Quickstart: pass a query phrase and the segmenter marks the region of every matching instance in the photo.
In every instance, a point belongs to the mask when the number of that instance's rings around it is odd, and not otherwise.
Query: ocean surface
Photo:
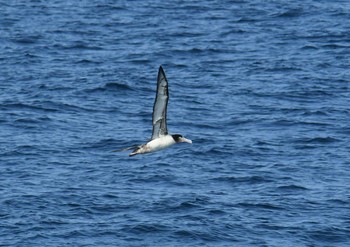
[[[13,1],[1,0],[0,8],[0,246],[206,246],[276,247],[321,246],[350,246],[350,1],[260,1],[256,0],[176,1],[51,0]],[[151,137],[152,127],[151,121],[158,69],[162,64],[169,82],[168,128],[171,133],[179,133],[192,140],[194,144],[180,144],[156,153],[128,157],[128,152],[114,154],[112,150],[146,142]]]

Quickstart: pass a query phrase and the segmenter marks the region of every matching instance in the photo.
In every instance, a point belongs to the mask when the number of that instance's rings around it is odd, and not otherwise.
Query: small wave
[[[153,174],[155,175],[151,175],[144,177],[129,179],[130,182],[137,183],[156,183],[169,182],[174,181],[174,176],[172,175],[167,175]]]
[[[151,61],[148,59],[130,59],[130,61],[131,63],[143,65],[143,64],[147,64]]]
[[[43,37],[40,35],[28,35],[30,36],[22,37],[17,37],[13,39],[12,38],[12,42],[14,42],[18,44],[26,45],[29,44],[29,45],[37,42]]]
[[[112,4],[104,3],[99,3],[95,6],[100,10],[98,11],[102,11],[106,10],[108,11],[115,10],[113,11],[125,10],[126,8],[122,6],[116,6]]]
[[[308,190],[307,188],[302,186],[296,185],[286,185],[282,186],[279,186],[278,189],[286,191],[297,191],[304,190]]]
[[[282,210],[283,208],[279,206],[275,205],[271,203],[250,203],[244,202],[242,203],[238,203],[237,205],[244,208],[260,208],[265,209],[278,210]]]
[[[303,50],[318,50],[319,48],[317,46],[313,45],[306,45],[300,48]]]
[[[338,139],[331,137],[315,137],[313,138],[309,138],[301,140],[301,142],[306,143],[325,144],[332,143],[340,141]]]
[[[211,215],[224,215],[227,213],[223,210],[217,209],[212,209],[208,210],[208,213]]]
[[[302,125],[319,126],[328,126],[331,124],[319,122],[314,122],[298,121],[285,119],[281,119],[279,120],[273,121],[271,124],[274,126],[291,126]]]
[[[54,45],[58,48],[73,50],[102,50],[102,48],[98,46],[92,46],[87,44],[83,42],[76,42],[72,44],[58,45]]]
[[[192,123],[191,125],[194,127],[196,127],[200,129],[213,129],[213,130],[217,129],[217,126],[213,123],[214,124],[206,123]]]
[[[239,19],[235,22],[239,23],[243,23],[256,22],[260,20],[257,18],[253,19],[255,18],[249,17],[243,17]]]
[[[174,211],[182,211],[187,212],[193,209],[200,208],[203,206],[208,204],[209,203],[209,199],[207,197],[203,196],[194,196],[196,197],[184,199],[186,198],[179,199],[177,198],[171,198],[171,200],[166,201],[162,202],[162,207],[166,206],[167,210]]]
[[[280,13],[275,16],[282,18],[289,18],[298,17],[302,15],[303,14],[303,10],[301,8],[298,8],[294,9],[290,9],[281,13]]]
[[[33,110],[50,111],[56,111],[59,109],[55,109],[51,108],[41,105],[35,104],[17,103],[9,103],[0,105],[6,109],[13,109],[18,110],[16,109],[25,110]]]
[[[70,110],[74,111],[79,110],[88,110],[86,109],[76,105],[64,103],[62,102],[58,102],[47,100],[37,100],[29,103],[9,103],[1,105],[3,107],[12,110],[10,109],[17,110],[39,111],[50,112],[55,112],[65,110]]]
[[[315,149],[323,145],[327,145],[335,143],[340,141],[340,140],[335,138],[329,137],[315,137],[313,138],[300,138],[296,140],[292,141],[296,144],[295,148],[298,149]]]
[[[270,180],[264,177],[260,176],[252,176],[242,177],[226,176],[222,176],[224,177],[220,177],[214,178],[214,180],[223,182],[236,183],[240,183],[255,184],[271,182]]]
[[[315,111],[310,110],[306,110],[302,115],[307,116],[328,116],[327,112],[319,110],[313,110]]]
[[[109,139],[104,139],[91,143],[87,143],[84,145],[86,149],[87,148],[95,149],[100,148],[107,148],[107,147],[111,149],[111,150],[113,149],[112,146],[116,146],[114,145],[119,144],[119,141],[115,139],[111,138],[107,138]]]
[[[119,83],[115,82],[109,82],[111,83],[106,83],[105,86],[106,89],[129,89],[131,90],[132,88],[126,84]]]
[[[347,45],[334,44],[336,43],[332,44],[329,44],[321,46],[324,48],[335,49],[339,49],[341,48],[346,49],[350,47]]]
[[[209,231],[203,230],[185,229],[187,228],[183,229],[174,231],[176,238],[181,237],[181,238],[196,239],[208,242],[221,241],[228,241],[232,244],[226,246],[235,246],[235,245],[231,243],[238,241],[238,240],[229,233],[220,229],[212,229]],[[210,228],[209,224],[208,227]],[[209,246],[211,246],[210,243]],[[197,219],[200,220],[202,219]]]
[[[341,206],[345,206],[345,208],[348,204],[348,201],[341,199],[331,199],[327,200],[329,203],[336,204]]]
[[[10,150],[3,152],[0,153],[2,157],[15,157],[31,155],[36,155],[40,149],[38,146],[34,145],[22,144],[24,145],[19,145],[14,148],[11,150]]]
[[[342,228],[334,227],[327,227],[325,228],[310,232],[309,235],[311,238],[321,242],[326,242],[330,243],[330,246],[336,246],[335,242],[336,243],[339,243],[344,242],[344,243],[348,242],[349,236],[349,232],[344,226],[343,230]]]
[[[199,151],[195,150],[194,152],[199,154],[214,155],[232,155],[232,147],[214,147],[208,150],[201,150]]]
[[[88,59],[80,59],[82,60],[78,60],[77,63],[80,64],[100,64],[101,62]]]
[[[285,66],[278,66],[280,65],[270,68],[265,69],[265,71],[270,72],[289,72],[299,71],[303,70],[297,67]]]
[[[126,230],[133,233],[141,234],[154,233],[158,233],[163,232],[168,230],[168,226],[164,225],[156,224],[144,223],[134,226],[130,226],[124,227],[124,230]]]
[[[14,122],[21,123],[29,123],[27,124],[34,123],[32,124],[40,123],[52,120],[50,118],[45,116],[46,117],[30,118],[19,118],[14,120]]]
[[[124,90],[122,91],[129,90],[134,90],[129,85],[115,82],[110,82],[100,86],[99,86],[95,88],[90,89],[86,89],[85,92],[89,92],[90,93],[95,92],[112,91],[117,91]]]

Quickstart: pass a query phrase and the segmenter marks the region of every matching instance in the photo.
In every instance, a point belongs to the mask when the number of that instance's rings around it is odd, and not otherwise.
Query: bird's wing
[[[153,127],[152,140],[157,138],[160,136],[169,134],[168,133],[166,119],[167,110],[167,106],[169,97],[168,86],[168,82],[165,75],[163,68],[160,66],[158,74],[157,83],[157,87],[156,96],[153,108],[153,112],[152,121]]]

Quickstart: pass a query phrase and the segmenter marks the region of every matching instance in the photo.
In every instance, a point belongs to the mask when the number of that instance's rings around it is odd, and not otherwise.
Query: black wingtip
[[[158,80],[160,75],[161,77],[161,75],[165,77],[166,78],[164,70],[162,66],[160,65],[158,73]]]

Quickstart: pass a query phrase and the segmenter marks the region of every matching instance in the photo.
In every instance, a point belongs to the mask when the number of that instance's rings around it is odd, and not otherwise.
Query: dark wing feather
[[[152,121],[153,127],[152,140],[157,138],[160,136],[169,134],[168,133],[166,119],[167,110],[167,106],[169,97],[168,86],[168,82],[165,75],[163,68],[160,66],[158,74],[157,83],[157,87],[156,96],[153,108],[153,112]]]

